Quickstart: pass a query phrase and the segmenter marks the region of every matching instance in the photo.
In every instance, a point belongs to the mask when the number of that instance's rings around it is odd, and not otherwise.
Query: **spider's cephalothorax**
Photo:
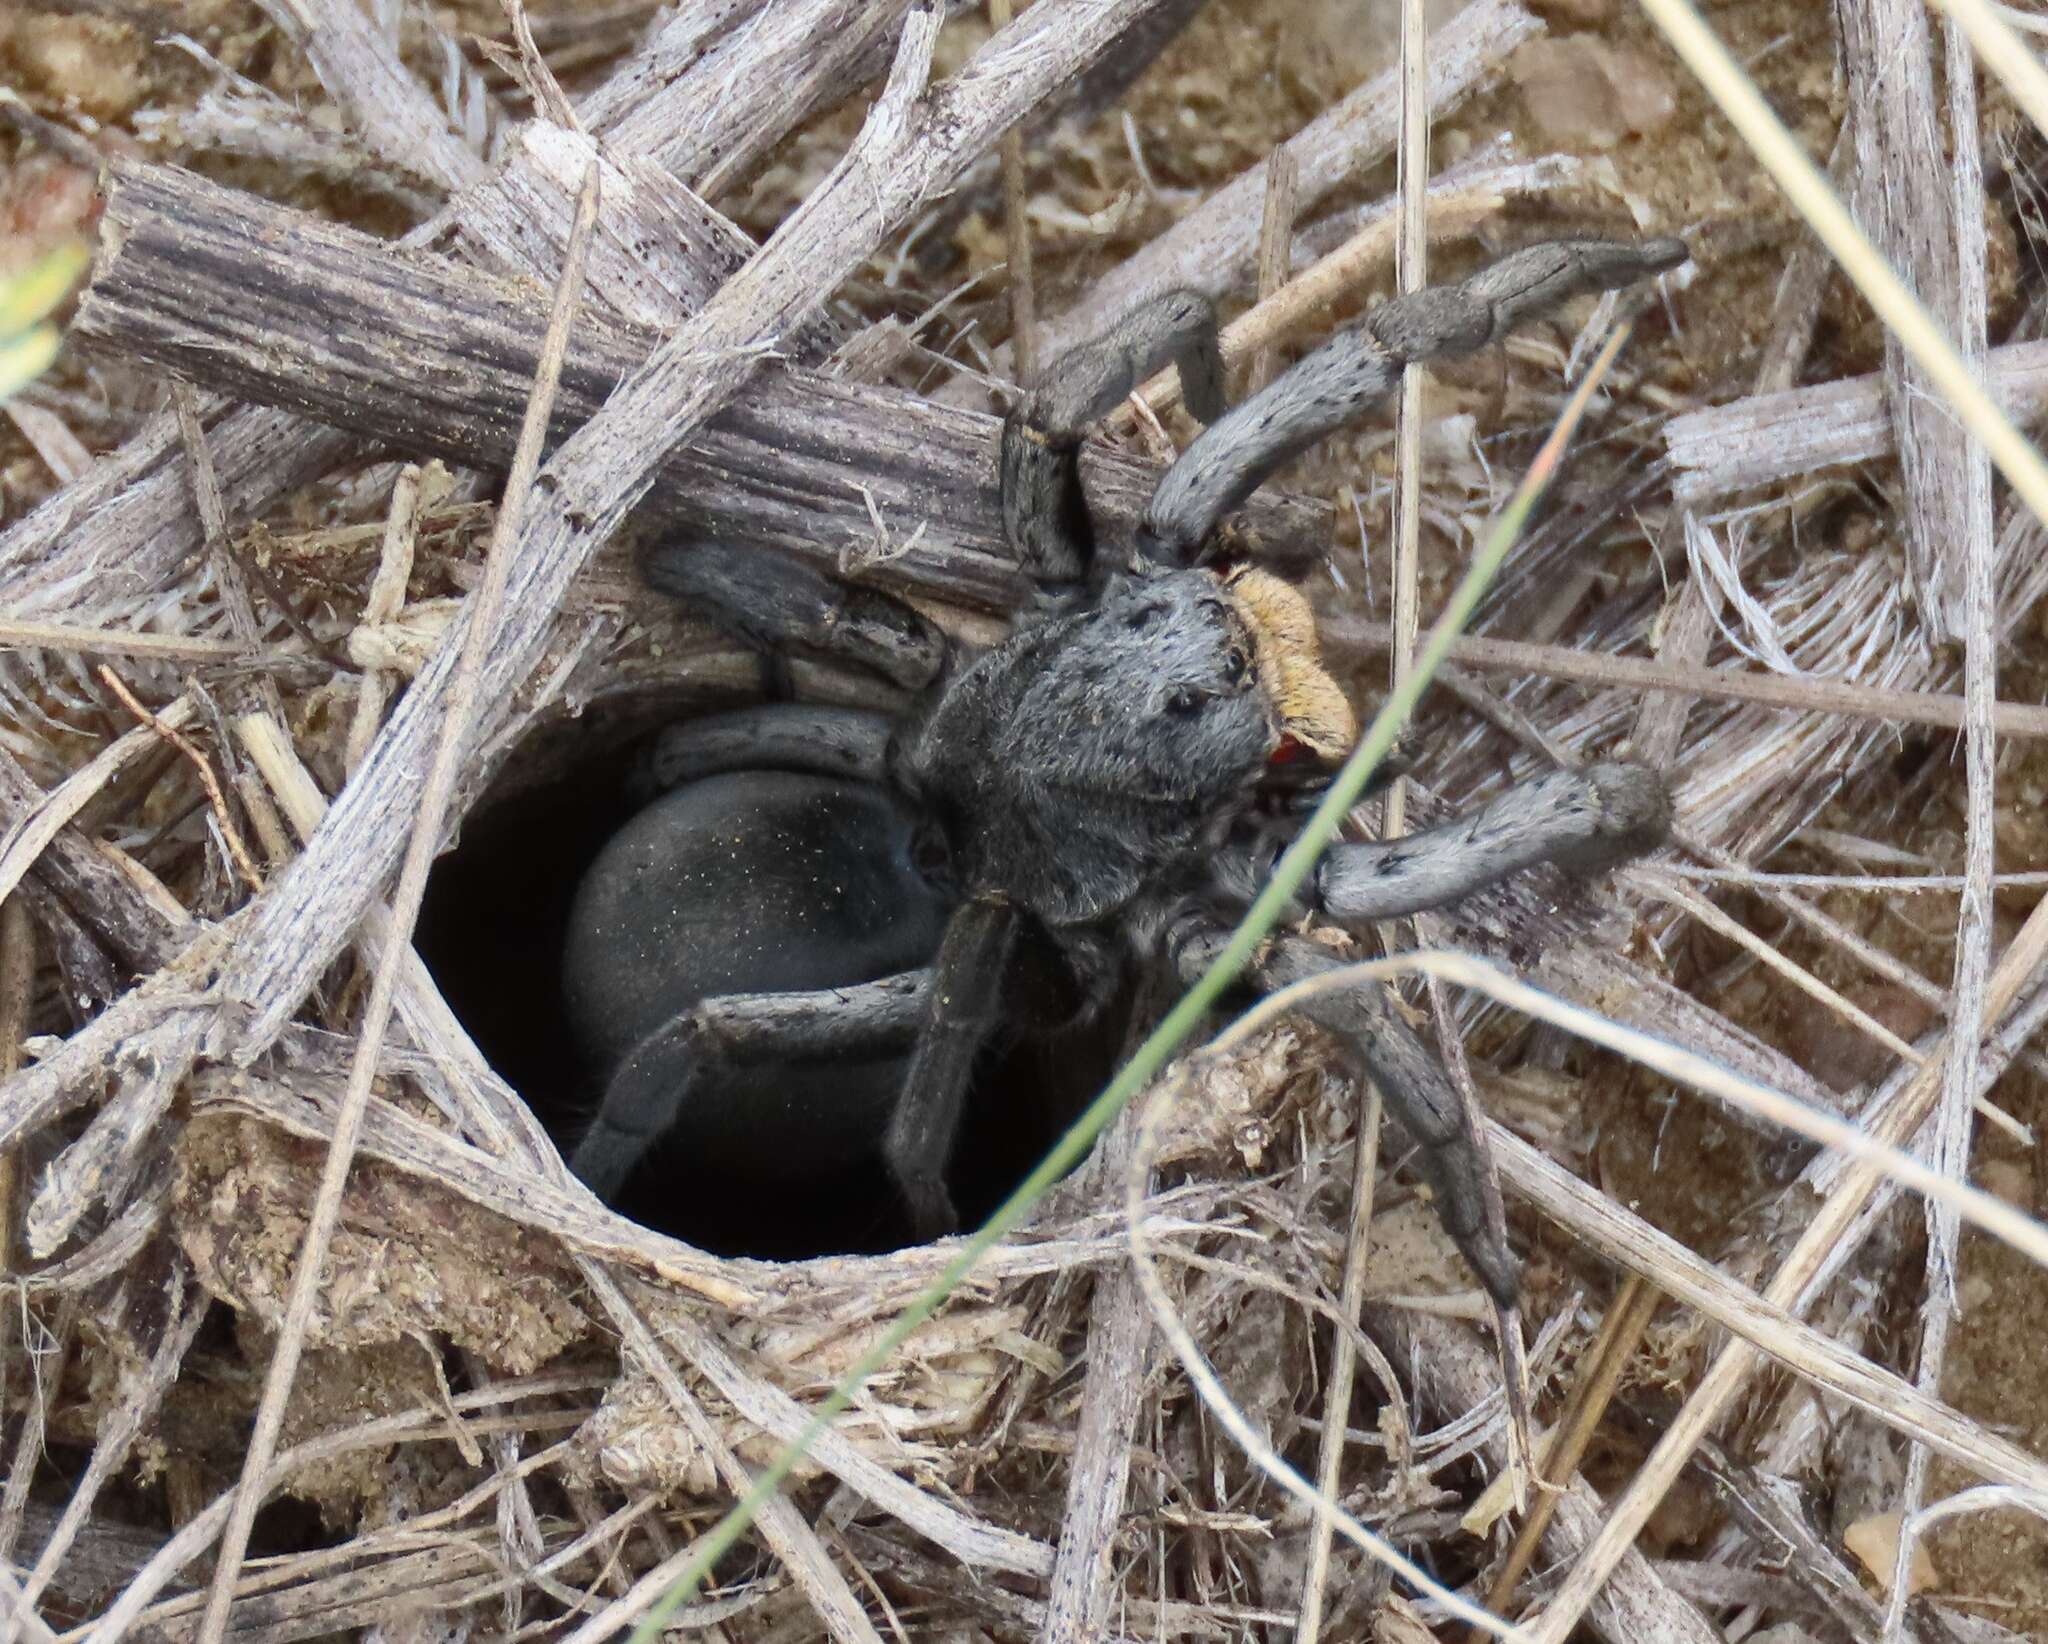
[[[598,1192],[612,1193],[664,1133],[736,1173],[790,1179],[873,1145],[923,1237],[955,1226],[945,1173],[976,1053],[1009,1013],[1007,976],[1020,937],[1057,953],[1085,1001],[1131,955],[1192,975],[1204,966],[1284,844],[1294,793],[1344,756],[1355,735],[1349,706],[1320,663],[1306,600],[1265,570],[1205,564],[1217,524],[1276,467],[1380,399],[1409,362],[1474,351],[1575,293],[1622,286],[1683,261],[1683,245],[1560,241],[1510,255],[1461,283],[1390,302],[1227,413],[1213,315],[1199,295],[1172,291],[1138,309],[1117,331],[1056,361],[1006,421],[1000,467],[1006,535],[1044,595],[1004,643],[946,671],[899,726],[862,712],[771,704],[665,732],[652,763],[662,794],[606,848],[579,891],[566,968],[572,1024],[604,1081],[603,1103],[573,1165]],[[1669,823],[1664,785],[1644,768],[1610,763],[1524,782],[1479,812],[1393,843],[1334,846],[1303,893],[1304,911],[1353,925],[1439,907],[1525,866],[1547,861],[1589,871],[1653,847]],[[1514,1299],[1518,1268],[1485,1217],[1484,1167],[1454,1088],[1432,1054],[1374,989],[1315,994],[1302,1008],[1352,1048],[1410,1133],[1446,1225],[1496,1300]],[[1167,360],[1179,361],[1188,406],[1211,425],[1165,474],[1132,541],[1098,543],[1082,495],[1074,453],[1088,425]],[[1340,962],[1303,935],[1269,941],[1248,980],[1270,990]],[[653,578],[670,587],[716,572],[701,547],[660,551]],[[821,611],[829,591],[782,597],[774,609]],[[790,621],[790,638],[816,643],[832,621]]]
[[[1109,918],[1186,869],[1289,749],[1342,754],[1354,729],[1348,705],[1316,661],[1306,605],[1296,590],[1257,570],[1226,577],[1193,569],[1117,573],[1094,604],[1028,627],[971,666],[909,723],[894,744],[890,773],[897,785],[944,822],[962,886],[1003,897],[1057,928]],[[1291,627],[1272,618],[1276,607],[1295,619]]]

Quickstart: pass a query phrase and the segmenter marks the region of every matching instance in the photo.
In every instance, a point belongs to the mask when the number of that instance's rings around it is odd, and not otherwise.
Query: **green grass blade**
[[[739,1502],[702,1539],[692,1560],[634,1630],[631,1644],[654,1644],[666,1620],[694,1596],[712,1567],[737,1541],[821,1433],[915,1330],[930,1318],[988,1250],[1022,1221],[1045,1192],[1073,1168],[1132,1097],[1152,1079],[1201,1021],[1271,929],[1388,752],[1518,537],[1535,503],[1558,469],[1572,434],[1626,338],[1626,324],[1613,333],[1570,400],[1516,492],[1493,526],[1425,644],[1410,675],[1389,698],[1216,961],[1165,1017],[1116,1077],[980,1230],[967,1239],[933,1284],[917,1297],[832,1389],[798,1437],[778,1453]]]

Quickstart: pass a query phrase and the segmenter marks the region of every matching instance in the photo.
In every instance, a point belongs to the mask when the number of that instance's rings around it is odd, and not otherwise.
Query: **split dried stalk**
[[[1146,1387],[1145,1364],[1152,1330],[1136,1282],[1126,1267],[1119,1264],[1095,1275],[1088,1322],[1086,1381],[1082,1395],[1058,1547],[1048,1587],[1045,1617],[1040,1636],[1048,1644],[1104,1637],[1114,1624],[1118,1598],[1117,1524],[1126,1502],[1136,1426]],[[1134,1116],[1127,1113],[1107,1135],[1091,1169],[1093,1179],[1112,1184],[1130,1165],[1136,1138]]]
[[[351,128],[363,136],[385,161],[450,193],[475,185],[486,175],[484,161],[450,127],[449,120],[419,80],[400,62],[389,33],[353,0],[262,0],[264,11],[286,39],[309,57],[328,92],[338,100]]]
[[[1260,306],[1269,302],[1287,285],[1291,271],[1292,236],[1297,212],[1298,158],[1289,150],[1281,147],[1268,158],[1266,186],[1257,253],[1257,295]],[[1246,398],[1271,382],[1277,370],[1277,356],[1269,341],[1261,345],[1250,357],[1242,392]]]
[[[531,491],[581,289],[584,258],[597,215],[599,189],[594,168],[586,182],[527,411],[486,559],[484,585],[470,598],[468,619],[435,749],[413,821],[393,903],[393,938],[375,972],[350,1074],[269,1367],[232,1512],[222,1542],[199,1635],[203,1644],[219,1644],[261,1495],[261,1483],[273,1458],[318,1290],[400,976],[401,961],[420,907],[482,688],[484,653],[496,633]]]
[[[1941,335],[1958,340],[1966,365],[1982,365],[1982,194],[1971,196],[1968,213],[1977,225],[1974,279],[1964,249],[1933,89],[1933,53],[1926,13],[1919,0],[1841,0],[1835,10],[1849,85],[1852,141],[1856,152],[1857,208],[1878,251],[1918,297]],[[1882,386],[1900,463],[1905,499],[1908,577],[1930,637],[1940,643],[1960,638],[1967,627],[1964,556],[1970,551],[1961,529],[1967,517],[1988,533],[1988,481],[1969,477],[1984,461],[1895,332],[1886,330]],[[1974,333],[1965,321],[1974,285],[1979,323]],[[1981,504],[1965,493],[1981,483],[1987,488]],[[1976,127],[1973,120],[1967,140],[1974,152]],[[1954,164],[1967,170],[1967,157],[1957,154]]]
[[[1964,886],[1959,903],[1946,1061],[1929,1160],[1957,1180],[1967,1179],[1991,937],[1996,745],[1991,716],[1997,681],[1995,531],[1989,462],[1981,448],[1962,439],[1936,407],[1922,407],[1948,430],[1948,449],[1935,455],[1955,462],[1915,522],[1940,533],[1951,612],[1964,638],[1966,804]],[[1943,29],[1950,129],[1947,214],[1955,229],[1952,245],[1937,246],[1923,273],[1946,286],[1944,307],[1954,310],[1956,342],[1966,361],[1981,373],[1986,349],[1984,184],[1974,64],[1964,32],[1952,21]],[[1928,1248],[1916,1384],[1932,1395],[1941,1385],[1956,1308],[1956,1266],[1961,1222],[1946,1206],[1927,1205]],[[1897,1644],[1927,1481],[1928,1451],[1914,1444],[1908,1457],[1886,1644]],[[1939,170],[1939,133],[1927,132]]]
[[[1821,468],[1878,460],[1897,453],[1895,432],[1887,415],[1881,377],[1873,374],[1744,398],[1671,418],[1662,431],[1674,468],[1674,493],[1680,502],[1697,508],[1740,491],[1806,477]],[[1988,351],[1980,379],[1994,399],[2017,422],[2032,423],[2048,413],[2048,342],[2017,342]]]
[[[109,175],[105,253],[82,301],[77,333],[252,399],[328,418],[416,453],[483,469],[502,468],[538,350],[541,321],[523,290],[167,169],[122,163]],[[1009,610],[1028,590],[1001,535],[995,471],[996,418],[795,368],[767,370],[747,399],[665,454],[646,489],[649,520],[721,545],[773,547],[835,572],[843,550],[872,543],[871,503],[895,530],[922,538],[870,574],[873,583],[954,603]],[[633,327],[581,320],[555,412],[561,436],[595,413],[622,380],[693,303],[670,279],[648,278],[632,298]],[[1083,465],[1091,500],[1108,527],[1135,526],[1161,467],[1088,447]],[[1322,506],[1265,498],[1247,510],[1247,521],[1278,549],[1309,550],[1327,520]],[[628,187],[625,202],[639,214],[604,240],[620,252],[651,234],[648,188]]]
[[[1036,294],[1033,274],[1023,129],[1014,127],[1003,135],[1000,146],[1007,253],[1006,283],[1011,313],[1012,378],[1020,385],[1031,385],[1036,379],[1038,360],[1036,341]],[[1012,0],[987,0],[991,30],[1000,31],[1013,21]]]

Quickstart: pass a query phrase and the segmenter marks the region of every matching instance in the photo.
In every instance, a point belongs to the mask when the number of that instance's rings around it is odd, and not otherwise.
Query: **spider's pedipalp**
[[[1667,238],[1632,244],[1592,240],[1555,241],[1517,251],[1460,282],[1392,299],[1232,410],[1196,439],[1161,480],[1139,532],[1140,554],[1168,564],[1194,564],[1222,516],[1243,503],[1270,473],[1334,430],[1356,420],[1393,388],[1406,365],[1471,353],[1576,294],[1619,288],[1676,266],[1688,256],[1683,242]]]
[[[1073,583],[1086,576],[1093,556],[1093,536],[1079,482],[1076,451],[1084,432],[1152,373],[1170,362],[1179,365],[1185,403],[1204,422],[1216,421],[1225,411],[1223,367],[1213,306],[1196,291],[1177,289],[1164,292],[1136,308],[1105,335],[1077,346],[1053,361],[1005,419],[1000,452],[1000,485],[1005,532],[1023,570],[1043,583]]]

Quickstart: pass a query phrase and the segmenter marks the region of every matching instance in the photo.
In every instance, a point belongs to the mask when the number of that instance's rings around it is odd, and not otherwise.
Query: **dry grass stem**
[[[238,642],[194,636],[119,632],[55,623],[0,621],[0,647],[16,649],[43,649],[89,655],[120,655],[144,659],[194,663],[215,663],[232,660],[253,661]]]
[[[1992,922],[1990,883],[1994,872],[1994,775],[1997,752],[1991,714],[1997,683],[1996,541],[1989,464],[1980,448],[1956,450],[1953,469],[1943,475],[1943,510],[1924,522],[1942,534],[1946,556],[1960,551],[1960,568],[1949,562],[1964,648],[1966,800],[1964,886],[1958,905],[1946,1059],[1930,1154],[1933,1166],[1959,1181],[1969,1177],[1976,1073],[1980,1060]],[[1986,352],[1984,183],[1974,66],[1964,34],[1952,21],[1944,31],[1950,141],[1947,215],[1953,226],[1952,251],[1942,245],[1928,273],[1952,288],[1958,346],[1969,364],[1981,373]],[[1928,1244],[1916,1383],[1931,1394],[1941,1388],[1955,1319],[1960,1221],[1946,1206],[1927,1206]],[[1896,1644],[1902,1635],[1904,1593],[1919,1545],[1917,1523],[1927,1484],[1929,1453],[1919,1444],[1910,1449],[1900,1504],[1903,1521],[1892,1580],[1896,1601],[1885,1627],[1886,1644]],[[1930,120],[1927,138],[1938,171],[1941,145]]]
[[[1478,671],[1537,676],[1632,692],[1667,692],[1712,701],[1755,704],[1797,712],[1840,715],[1880,723],[1904,723],[1951,731],[1964,729],[1967,707],[1964,698],[1928,692],[1898,690],[1802,675],[1795,677],[1744,670],[1674,665],[1637,658],[1468,635],[1452,643],[1450,660]],[[1991,727],[2002,737],[2048,738],[2048,707],[2000,701],[1991,705]],[[1394,635],[1389,624],[1340,618],[1327,625],[1334,645],[1378,652],[1394,650]]]
[[[261,891],[264,881],[238,832],[218,778],[206,758],[181,732],[146,708],[133,694],[111,667],[103,665],[98,672],[109,690],[138,721],[159,739],[173,747],[191,764],[200,781],[225,846],[246,887],[253,893]]]
[[[1291,151],[1281,148],[1269,157],[1256,263],[1256,292],[1259,305],[1269,302],[1287,285],[1291,271],[1291,252],[1297,208],[1298,161]],[[1252,354],[1247,365],[1243,393],[1248,396],[1272,381],[1278,362],[1269,337]]]
[[[1325,1418],[1318,1453],[1316,1487],[1324,1506],[1311,1529],[1309,1554],[1296,1633],[1297,1644],[1316,1644],[1320,1631],[1347,1437],[1347,1428],[1358,1355],[1347,1329],[1335,1332],[1331,1366],[1324,1393]],[[1363,1080],[1358,1082],[1357,1115],[1354,1128],[1350,1210],[1339,1304],[1346,1322],[1356,1319],[1363,1308],[1371,1244],[1370,1232],[1382,1121],[1382,1103],[1378,1090]]]
[[[1563,1412],[1556,1427],[1546,1436],[1534,1503],[1519,1526],[1507,1557],[1487,1590],[1486,1608],[1505,1614],[1516,1586],[1529,1568],[1561,1498],[1560,1486],[1570,1483],[1662,1296],[1638,1274],[1629,1274],[1610,1303],[1598,1334],[1582,1358]],[[1466,1644],[1479,1644],[1482,1633],[1470,1633]]]
[[[1001,139],[1000,147],[1007,251],[1006,283],[1010,302],[1012,373],[1017,384],[1028,385],[1036,380],[1038,360],[1036,341],[1036,288],[1032,270],[1031,241],[1023,130],[1013,126]],[[1013,19],[1012,0],[987,0],[991,30],[1006,28]]]

